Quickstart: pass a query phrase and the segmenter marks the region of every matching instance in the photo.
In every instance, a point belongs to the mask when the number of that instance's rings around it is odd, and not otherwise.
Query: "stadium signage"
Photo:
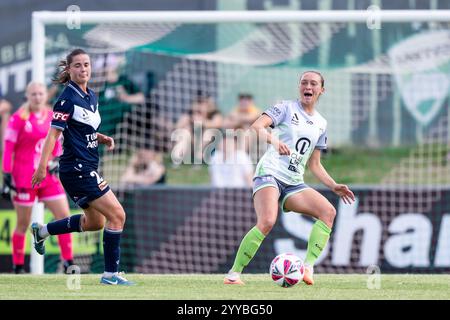
[[[388,52],[398,88],[399,88],[406,107],[416,120],[418,122],[423,125],[428,125],[440,111],[448,95],[448,91],[450,87],[450,79],[447,72],[450,62],[450,32],[446,30],[423,32],[400,42],[391,48]]]
[[[406,212],[398,215],[387,223],[378,215],[368,212],[358,213],[358,201],[351,205],[345,205],[340,201],[332,238],[329,245],[321,256],[320,261],[328,259],[333,266],[347,266],[352,265],[352,254],[355,250],[355,242],[359,248],[359,259],[356,266],[366,267],[373,265],[387,264],[392,267],[398,268],[415,267],[450,267],[450,261],[450,214],[443,214],[439,226],[434,226],[436,230],[440,230],[439,234],[433,237],[433,222],[423,213],[410,213]],[[300,215],[293,213],[287,213],[281,217],[282,225],[291,236],[306,241],[313,223]],[[292,252],[300,256],[305,256],[306,250],[301,250],[296,247],[292,238],[281,238],[274,240],[275,253]],[[436,245],[432,245],[432,238],[437,239]],[[432,248],[434,251],[434,259],[432,259]],[[355,238],[358,232],[360,240]]]

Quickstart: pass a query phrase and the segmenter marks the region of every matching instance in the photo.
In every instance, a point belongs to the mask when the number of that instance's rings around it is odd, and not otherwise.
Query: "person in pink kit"
[[[32,82],[27,86],[26,93],[27,101],[13,114],[9,120],[4,139],[3,168],[3,193],[11,191],[11,196],[17,215],[17,224],[12,237],[12,245],[13,267],[15,273],[24,273],[25,243],[25,235],[31,221],[32,207],[37,197],[52,213],[57,220],[70,216],[70,211],[65,192],[55,172],[57,168],[55,159],[62,151],[61,143],[57,142],[53,151],[53,156],[48,167],[49,173],[41,184],[33,189],[31,183],[33,174],[38,165],[43,144],[50,127],[52,116],[52,111],[47,104],[47,89],[42,83]],[[65,271],[73,263],[72,241],[71,234],[60,234],[58,240]]]

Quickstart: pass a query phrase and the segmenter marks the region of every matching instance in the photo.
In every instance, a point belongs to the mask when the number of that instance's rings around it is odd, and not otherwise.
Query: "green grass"
[[[69,290],[66,285],[69,276],[61,275],[45,275],[41,276],[1,274],[0,279],[0,300],[13,299],[81,299],[95,300],[102,299],[137,299],[180,300],[280,300],[290,299],[299,300],[322,299],[417,299],[450,299],[450,275],[381,275],[381,289],[367,289],[367,275],[355,274],[338,275],[334,274],[319,274],[315,276],[316,284],[312,286],[307,286],[302,283],[291,288],[282,288],[275,285],[270,279],[268,274],[245,275],[241,278],[246,282],[246,286],[226,286],[222,284],[223,275],[152,275],[130,274],[126,276],[138,284],[132,287],[119,287],[99,285],[99,275],[81,275],[80,290]]]

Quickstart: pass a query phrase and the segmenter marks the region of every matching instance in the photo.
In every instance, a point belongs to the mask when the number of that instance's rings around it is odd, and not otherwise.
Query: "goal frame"
[[[312,10],[290,11],[161,11],[36,11],[32,13],[32,80],[45,83],[45,61],[46,25],[65,25],[74,20],[81,25],[85,23],[125,23],[129,22],[136,23],[150,22],[155,23],[194,23],[198,24],[217,23],[282,23],[305,22],[326,23],[335,22],[366,23],[368,27],[371,22],[379,23],[378,28],[382,23],[429,22],[450,22],[450,10],[384,10],[370,7],[366,10]],[[32,272],[36,274],[43,274],[43,260],[33,256],[32,266]],[[35,204],[37,217],[39,221],[43,222],[43,206]]]
[[[46,25],[63,25],[74,19],[80,24],[87,23],[130,22],[138,23],[143,22],[152,22],[156,23],[167,22],[207,24],[205,23],[237,23],[241,22],[264,23],[311,22],[346,22],[369,23],[374,20],[378,23],[397,22],[450,22],[450,10],[375,10],[369,6],[368,10],[332,10],[266,11],[261,10],[249,11],[129,11],[36,11],[32,13],[32,80],[44,82],[45,78],[45,40],[46,34],[45,29]]]

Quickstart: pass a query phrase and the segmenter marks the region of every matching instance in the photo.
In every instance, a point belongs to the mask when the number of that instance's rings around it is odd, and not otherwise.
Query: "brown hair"
[[[81,54],[88,54],[82,49],[78,48],[70,52],[66,57],[66,59],[62,60],[58,63],[58,68],[61,69],[58,73],[57,77],[53,80],[54,83],[59,84],[65,84],[70,81],[70,75],[68,71],[68,69],[73,60],[74,57]]]
[[[303,72],[300,77],[300,79],[307,73],[313,73],[319,75],[321,79],[321,84],[323,89],[325,81],[324,78],[320,72],[313,70],[309,70],[304,72]]]

